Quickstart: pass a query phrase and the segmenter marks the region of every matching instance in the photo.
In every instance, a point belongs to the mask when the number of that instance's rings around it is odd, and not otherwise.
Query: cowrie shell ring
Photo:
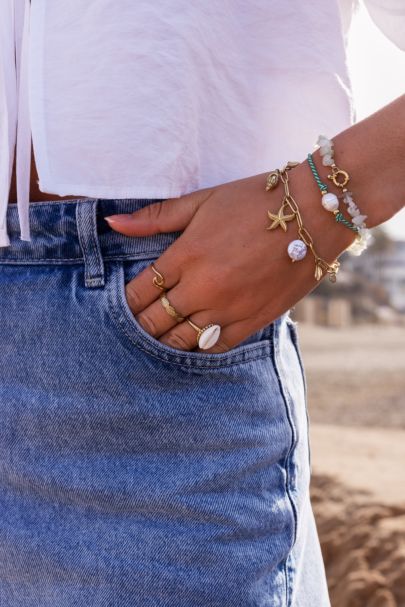
[[[153,263],[150,266],[155,275],[153,278],[153,285],[163,292],[162,293],[159,299],[165,311],[179,323],[185,320],[197,331],[197,343],[200,349],[208,349],[214,346],[217,342],[219,338],[221,330],[220,325],[211,323],[201,328],[192,322],[190,319],[182,317],[172,305],[164,293],[166,290],[164,277],[155,267]]]
[[[216,324],[209,324],[201,328],[195,324],[190,320],[186,318],[187,322],[197,331],[197,343],[200,348],[204,350],[208,349],[212,347],[216,344],[218,340],[220,335],[221,329],[220,325]]]

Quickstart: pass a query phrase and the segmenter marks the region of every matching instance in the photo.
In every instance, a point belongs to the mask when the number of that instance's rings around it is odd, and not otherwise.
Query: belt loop
[[[76,220],[79,242],[83,255],[85,270],[85,287],[99,287],[104,286],[105,282],[104,273],[104,264],[99,242],[97,230],[97,205],[98,199],[90,199],[77,202],[76,207]]]

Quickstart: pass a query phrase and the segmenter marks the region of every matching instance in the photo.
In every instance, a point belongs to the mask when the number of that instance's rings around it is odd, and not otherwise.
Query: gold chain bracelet
[[[321,258],[316,252],[313,239],[303,224],[302,217],[297,203],[290,193],[288,171],[300,163],[289,161],[283,169],[277,169],[269,173],[266,180],[266,190],[268,191],[275,188],[281,179],[284,186],[284,195],[281,206],[277,214],[268,211],[268,216],[273,222],[265,229],[272,230],[281,227],[286,233],[287,229],[287,222],[296,219],[298,224],[298,234],[301,240],[294,240],[289,243],[287,251],[290,257],[293,262],[301,260],[306,256],[308,247],[311,251],[315,260],[315,277],[318,282],[322,278],[325,272],[327,273],[331,282],[336,282],[336,276],[339,270],[340,263],[336,260],[330,264]]]

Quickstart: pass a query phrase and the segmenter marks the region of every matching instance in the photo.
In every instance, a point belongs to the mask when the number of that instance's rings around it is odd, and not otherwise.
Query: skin
[[[222,326],[220,339],[212,349],[201,351],[196,345],[196,331],[186,322],[177,323],[164,309],[159,299],[160,291],[152,284],[153,272],[149,266],[125,286],[128,303],[137,320],[148,333],[160,341],[180,350],[194,350],[213,353],[229,350],[285,312],[319,284],[314,277],[314,259],[309,251],[303,261],[292,263],[286,252],[288,243],[298,237],[296,221],[289,222],[287,232],[279,228],[268,232],[268,209],[277,214],[283,194],[282,184],[268,192],[264,191],[267,172],[198,191],[148,206],[132,214],[121,214],[106,218],[112,229],[131,237],[139,237],[161,232],[182,231],[182,235],[155,261],[155,267],[164,275],[168,300],[182,316],[188,317],[200,327],[213,322]],[[403,206],[405,198],[405,173],[403,169],[405,154],[405,94],[371,116],[333,137],[336,164],[348,171],[351,177],[349,187],[362,213],[368,215],[367,226],[374,227],[394,216]],[[354,232],[335,222],[331,214],[321,207],[319,191],[305,159],[290,172],[290,191],[298,203],[305,227],[313,237],[318,256],[331,263],[354,241]],[[63,197],[38,191],[35,163],[33,159],[31,200],[55,200]],[[322,180],[329,184],[329,191],[338,191],[327,178],[328,169],[322,165],[318,150],[313,156]],[[12,202],[16,200],[15,186],[9,198]]]

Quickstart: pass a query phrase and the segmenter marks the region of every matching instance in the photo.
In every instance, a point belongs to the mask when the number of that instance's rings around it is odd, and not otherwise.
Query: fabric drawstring
[[[16,152],[16,171],[17,201],[21,239],[30,241],[29,210],[30,177],[31,159],[31,129],[29,116],[28,73],[30,6],[30,0],[1,0],[0,9],[0,246],[9,246],[10,242],[7,230],[7,209],[13,168],[14,152]]]

